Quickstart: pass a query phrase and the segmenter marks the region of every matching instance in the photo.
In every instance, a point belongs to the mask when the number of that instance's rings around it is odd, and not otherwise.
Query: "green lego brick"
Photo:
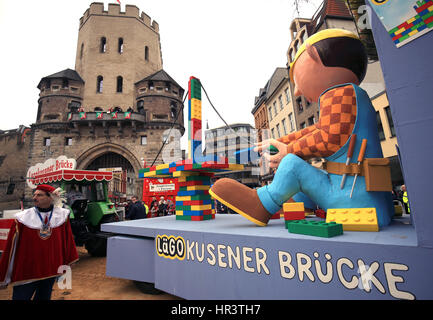
[[[200,82],[196,79],[191,79],[190,87],[191,93],[191,98],[195,98],[196,99],[201,100],[201,86]]]
[[[141,169],[140,168],[139,173],[143,173],[148,172],[150,171],[150,167],[145,168]]]
[[[428,19],[429,17],[433,16],[433,11],[432,11],[427,14],[422,16],[421,18],[424,20]]]
[[[433,28],[433,22],[428,24],[427,25],[428,28]]]
[[[401,42],[409,38],[410,37],[408,34],[404,36],[400,38],[399,39],[400,43]]]
[[[211,178],[208,176],[187,176],[183,178],[187,181],[210,181]]]
[[[339,235],[343,234],[343,225],[338,223],[333,222],[327,223],[324,221],[316,221],[298,220],[296,221],[291,221],[287,223],[288,231],[291,233],[301,234],[328,238]]]
[[[399,29],[400,28],[396,27],[392,29],[387,32],[390,33],[390,34],[395,32],[399,30]]]
[[[176,215],[176,220],[187,220],[191,221],[191,216],[186,216]]]

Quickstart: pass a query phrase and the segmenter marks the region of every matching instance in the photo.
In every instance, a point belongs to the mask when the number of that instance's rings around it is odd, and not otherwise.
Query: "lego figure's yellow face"
[[[317,102],[320,95],[327,89],[334,86],[346,83],[353,83],[359,86],[359,81],[356,75],[348,69],[340,67],[328,67],[323,64],[317,51],[313,46],[307,45],[307,49],[299,56],[296,62],[293,66],[293,77],[295,84],[295,96],[303,95],[309,102]]]

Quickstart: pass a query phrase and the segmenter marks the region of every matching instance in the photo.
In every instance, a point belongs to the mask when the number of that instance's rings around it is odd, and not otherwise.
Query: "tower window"
[[[137,104],[137,110],[139,113],[143,113],[144,109],[144,102],[143,100],[139,100]]]
[[[147,145],[147,136],[145,135],[143,136],[141,136],[141,145]]]
[[[46,137],[45,139],[44,137],[44,146],[50,146],[51,145],[51,141],[50,137]]]
[[[122,76],[118,76],[117,79],[117,87],[116,92],[119,93],[123,92],[123,80]]]
[[[84,43],[82,43],[80,51],[80,58],[81,60],[83,56],[84,44]]]
[[[102,76],[98,76],[97,79],[97,93],[102,93],[103,87],[103,78]]]
[[[100,53],[105,53],[106,51],[106,38],[104,37],[102,37],[100,41]]]
[[[67,146],[71,146],[72,144],[72,138],[70,137],[66,137],[65,140],[65,145]]]
[[[118,41],[118,53],[122,54],[123,52],[123,38],[119,38]]]
[[[63,79],[62,82],[62,88],[68,88],[69,87],[69,83],[68,79]]]
[[[147,62],[149,59],[149,47],[147,46],[145,46],[145,52],[144,57]]]

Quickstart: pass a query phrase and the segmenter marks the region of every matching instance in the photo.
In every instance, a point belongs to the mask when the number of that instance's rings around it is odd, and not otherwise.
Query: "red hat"
[[[49,185],[43,184],[36,186],[36,190],[41,190],[46,192],[51,193],[55,190],[55,188]]]

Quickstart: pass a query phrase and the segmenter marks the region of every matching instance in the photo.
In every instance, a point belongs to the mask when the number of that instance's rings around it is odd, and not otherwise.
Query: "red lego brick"
[[[284,212],[284,217],[285,221],[290,220],[301,220],[305,219],[305,212],[303,211],[295,211],[293,212]]]

